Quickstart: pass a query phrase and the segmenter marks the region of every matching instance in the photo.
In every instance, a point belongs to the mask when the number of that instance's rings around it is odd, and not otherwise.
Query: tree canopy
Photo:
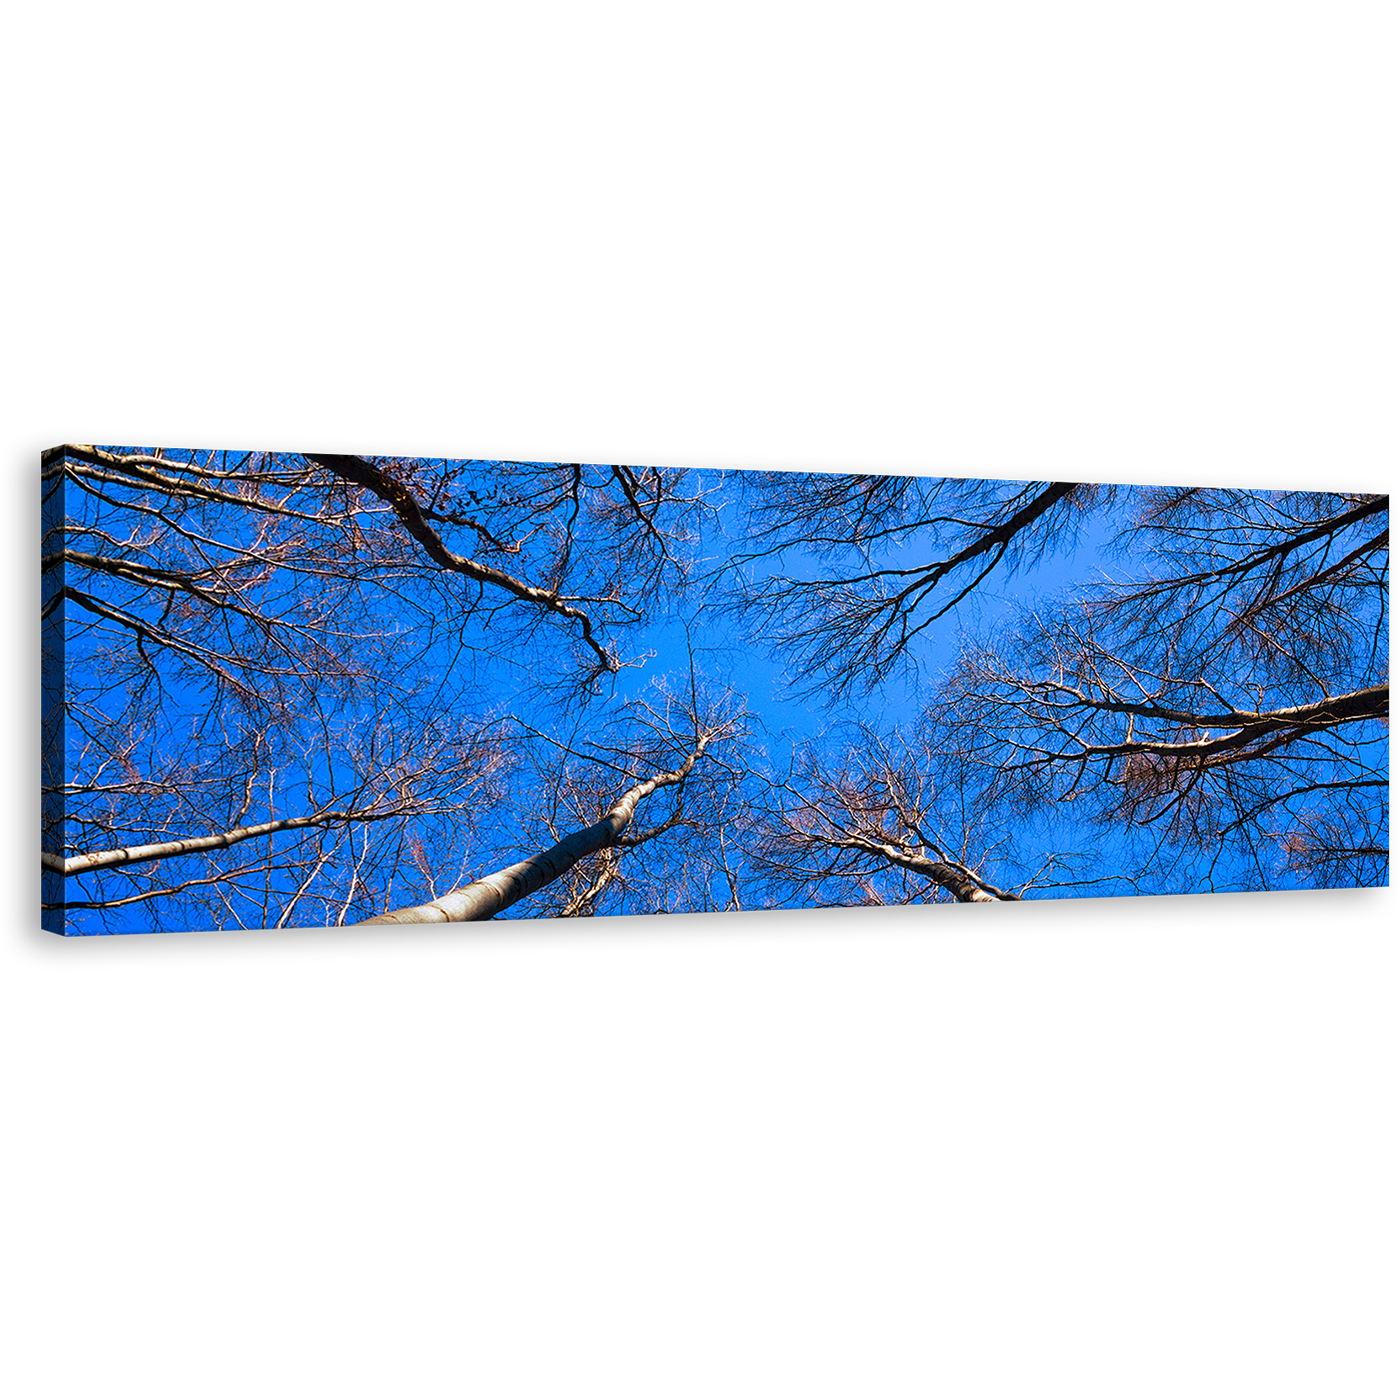
[[[1364,493],[1238,490],[513,462],[69,446],[44,454],[44,893],[46,926],[68,933],[411,922],[850,904],[1009,901],[1062,896],[1383,884],[1388,878],[1388,498]]]

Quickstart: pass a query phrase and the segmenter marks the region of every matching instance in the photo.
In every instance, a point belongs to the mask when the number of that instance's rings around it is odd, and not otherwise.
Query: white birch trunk
[[[164,842],[86,853],[67,858],[47,851],[41,853],[42,866],[66,876],[81,874],[90,871],[226,848],[244,841],[285,831],[356,821],[363,822],[386,819],[403,814],[396,812],[368,812],[336,811],[254,824],[207,836],[174,839]]]
[[[362,921],[366,925],[468,922],[485,920],[556,880],[586,856],[618,843],[631,823],[639,803],[658,788],[681,785],[712,738],[707,734],[697,740],[695,748],[676,770],[655,774],[627,790],[597,823],[574,832],[550,848],[497,871],[426,904],[405,908]]]

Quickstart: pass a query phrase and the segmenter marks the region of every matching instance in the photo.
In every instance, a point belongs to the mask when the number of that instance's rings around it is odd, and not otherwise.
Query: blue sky
[[[742,693],[763,729],[755,735],[777,773],[784,773],[795,743],[805,743],[853,714],[881,728],[913,726],[924,703],[924,688],[954,663],[965,631],[990,628],[1015,616],[1021,606],[1092,581],[1110,567],[1109,541],[1120,522],[1121,504],[1110,518],[1092,514],[1082,525],[1073,549],[1045,550],[1038,563],[1012,575],[1003,567],[919,637],[916,653],[920,685],[911,688],[899,674],[869,698],[827,709],[819,699],[799,697],[761,637],[750,637],[700,597],[621,640],[625,657],[656,651],[643,665],[621,671],[611,692],[595,700],[595,715],[615,714],[665,675],[682,691],[689,673],[685,623],[689,622],[699,667]],[[497,654],[487,656],[469,701],[479,714],[512,710],[545,732],[551,728],[532,703],[533,667]],[[188,737],[208,701],[202,685],[181,685],[162,664],[167,691],[154,721]],[[305,812],[305,770],[284,772],[272,793],[254,792],[244,825]],[[1042,833],[1043,844],[1069,850],[1092,847],[1109,870],[1121,864],[1121,848],[1100,833],[1078,832],[1067,813],[1055,831]],[[732,502],[721,511],[718,533],[706,533],[697,546],[701,559],[718,559],[743,539],[743,521]],[[816,560],[803,548],[758,563],[756,567],[798,575],[840,573],[837,564]],[[420,668],[437,682],[448,673],[459,645],[455,634],[445,634],[421,657]],[[877,563],[908,567],[946,556],[917,540],[882,554]],[[153,926],[147,904],[136,903],[108,922],[113,931],[150,931]],[[75,624],[84,615],[69,608],[69,667],[82,676],[89,645]],[[493,830],[489,844],[515,861],[534,853],[505,824]],[[451,888],[455,860],[470,861],[466,850],[428,852],[441,873],[440,894]],[[165,863],[162,879],[204,875],[203,857]],[[231,848],[220,860],[248,861],[268,845],[262,839]],[[82,932],[104,931],[102,916],[91,910],[73,917]],[[412,632],[413,609],[395,605],[395,625]],[[92,890],[115,890],[126,884],[108,877],[83,881]],[[1098,885],[1065,893],[1127,893],[1131,890]],[[147,841],[204,833],[172,827]],[[250,921],[254,912],[245,899],[236,905],[239,916]],[[149,766],[140,749],[131,756],[137,773]],[[80,735],[70,727],[69,756],[76,756]],[[468,644],[494,644],[493,638],[467,633]],[[110,594],[113,602],[130,601],[123,587]],[[416,655],[421,648],[404,644],[395,655]],[[554,727],[557,737],[568,738],[569,721]],[[82,897],[77,882],[69,880],[69,897]],[[274,844],[295,840],[295,832],[272,838]],[[88,578],[82,584],[101,596],[101,586]],[[719,473],[708,473],[703,484],[719,484]],[[310,921],[304,905],[292,922]],[[111,529],[120,540],[130,521]],[[528,902],[506,914],[529,914]],[[706,655],[708,648],[721,648],[722,655]],[[465,542],[448,540],[465,553]]]

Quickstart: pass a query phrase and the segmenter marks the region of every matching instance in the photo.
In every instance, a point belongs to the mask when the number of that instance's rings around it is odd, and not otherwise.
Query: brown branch
[[[305,458],[342,479],[370,491],[390,505],[399,521],[435,563],[480,582],[503,590],[521,600],[551,611],[578,624],[584,640],[597,657],[599,671],[616,672],[619,668],[616,657],[604,649],[594,637],[592,619],[582,610],[562,600],[556,592],[536,587],[505,572],[450,550],[428,523],[418,502],[407,488],[364,458],[346,455],[307,453]]]

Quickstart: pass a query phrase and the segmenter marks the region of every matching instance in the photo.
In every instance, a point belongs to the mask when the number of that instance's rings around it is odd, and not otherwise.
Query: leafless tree
[[[620,638],[688,587],[688,535],[711,508],[688,474],[566,464],[483,464],[307,454],[247,454],[69,446],[45,455],[44,633],[46,654],[44,900],[53,910],[159,908],[163,917],[188,922],[193,899],[219,922],[243,922],[257,881],[255,917],[269,922],[314,909],[330,923],[384,908],[393,891],[429,896],[442,868],[427,861],[423,822],[447,821],[457,845],[472,830],[477,807],[505,770],[498,725],[472,698],[473,659],[515,666],[533,693],[584,696],[627,663]],[[428,842],[441,859],[454,842]]]
[[[318,714],[299,732],[245,734],[236,748],[190,739],[175,750],[168,734],[129,733],[120,744],[107,732],[70,753],[65,789],[69,854],[43,853],[46,868],[68,880],[65,908],[102,910],[119,923],[135,905],[157,911],[159,927],[254,926],[336,923],[398,890],[411,896],[429,883],[423,852],[469,839],[499,802],[512,762],[500,725],[400,713],[364,713],[352,707],[330,716]]]
[[[792,774],[770,784],[766,801],[756,805],[749,823],[752,844],[769,902],[781,904],[865,905],[945,902],[976,903],[1019,900],[1029,890],[1080,888],[1095,883],[1074,878],[1085,860],[1079,853],[1035,849],[1033,834],[989,821],[985,810],[965,799],[966,761],[961,754],[934,746],[927,739],[885,734],[858,723],[812,743],[799,754]]]
[[[897,900],[970,896],[965,874],[996,869],[987,886],[998,893],[1049,888],[1144,890],[1384,881],[1387,871],[1387,498],[1352,493],[1043,486],[850,477],[800,477],[750,485],[750,511],[760,543],[749,563],[810,543],[816,558],[873,565],[817,577],[757,576],[742,603],[759,636],[771,637],[794,658],[798,676],[836,700],[881,686],[918,637],[999,567],[1026,566],[1071,536],[1082,513],[1125,499],[1130,513],[1113,554],[1069,596],[964,646],[960,664],[943,680],[924,674],[925,719],[909,737],[864,727],[849,748],[809,755],[772,810],[760,844],[768,870],[792,898],[804,880],[826,899]],[[1098,847],[1098,874],[1061,849]],[[940,794],[939,820],[930,818],[929,792]]]
[[[461,464],[433,464],[414,459],[375,459],[329,454],[308,454],[307,460],[344,482],[354,503],[377,499],[388,505],[400,527],[434,568],[477,585],[472,605],[488,625],[508,606],[516,642],[538,617],[551,616],[572,626],[584,650],[578,660],[584,689],[629,663],[609,636],[646,622],[658,601],[674,599],[690,583],[688,544],[707,510],[706,493],[689,486],[691,474],[621,466],[587,467],[581,464],[479,463],[475,486],[463,483]],[[444,528],[468,538],[473,552],[459,553],[444,540]]]
[[[540,814],[534,821],[523,812],[518,823],[522,846],[536,845],[533,852],[421,904],[391,910],[363,922],[381,924],[483,921],[517,905],[524,914],[566,917],[591,916],[624,890],[632,896],[619,909],[636,914],[722,907],[718,890],[726,890],[731,908],[738,902],[728,857],[736,788],[746,775],[741,756],[733,752],[743,733],[744,717],[738,703],[726,696],[705,705],[678,698],[663,687],[653,687],[650,697],[637,700],[601,732],[576,746],[530,731],[550,754],[524,785]]]
[[[786,655],[807,692],[841,700],[876,689],[899,668],[912,664],[916,642],[995,574],[1030,567],[1048,551],[1072,540],[1082,514],[1108,505],[1114,488],[1077,483],[1036,483],[795,473],[746,477],[748,547],[738,548],[732,561],[741,582],[737,606],[757,635]],[[796,550],[809,562],[801,574],[783,571],[784,560]]]
[[[712,732],[718,737],[683,783],[661,789],[640,820],[610,844],[581,859],[560,881],[540,891],[525,910],[556,917],[582,917],[612,913],[650,914],[681,910],[700,912],[742,908],[746,860],[740,832],[755,786],[749,764],[753,734],[741,700],[712,685],[699,701],[679,696],[659,677],[611,728],[621,731],[570,749],[540,735],[547,749],[555,749],[553,764],[545,763],[527,787],[547,796],[547,803],[533,820],[521,812],[521,830],[534,833],[540,847],[600,819],[614,804],[623,785],[682,756],[696,735]]]
[[[85,446],[44,457],[45,897],[56,921],[69,909],[117,928],[139,914],[153,926],[426,921],[819,903],[1012,900],[1050,893],[1379,883],[1388,877],[1388,499],[1362,493],[1125,487],[860,476],[703,474],[602,464],[478,462],[323,454],[244,454]],[[796,691],[848,706],[902,674],[919,677],[918,722],[846,724],[804,739],[784,772],[767,771],[739,699],[688,687],[626,699],[630,668],[666,628],[715,606],[719,576],[740,580],[727,605],[758,645],[786,654]],[[1072,546],[1089,521],[1122,525],[1091,579],[1009,622],[998,589]],[[937,676],[927,643],[956,625],[965,639],[957,665]]]
[[[1270,887],[1289,876],[1325,883],[1374,884],[1387,877],[1387,499],[1324,493],[1147,491],[1126,537],[1136,574],[1026,618],[1011,635],[965,651],[960,667],[930,709],[929,728],[981,765],[978,799],[989,811],[1079,813],[1106,829],[1137,838],[1139,866],[1172,888],[1213,888],[1218,880]]]

